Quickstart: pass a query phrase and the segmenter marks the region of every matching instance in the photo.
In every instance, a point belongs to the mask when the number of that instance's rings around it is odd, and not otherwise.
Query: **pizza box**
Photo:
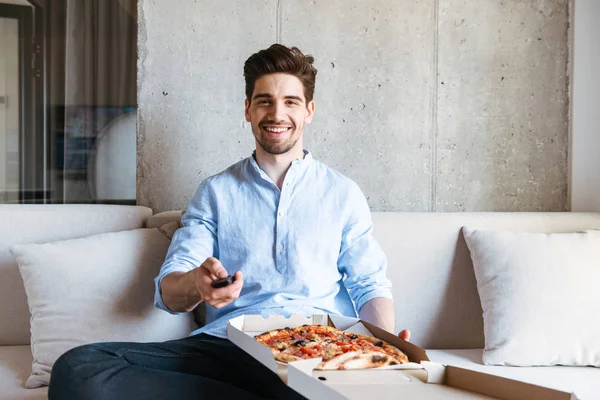
[[[554,400],[577,400],[576,395],[501,377],[434,362],[429,359],[425,350],[390,333],[357,318],[329,315],[317,315],[309,316],[293,315],[288,318],[277,315],[266,318],[259,315],[244,315],[228,320],[227,331],[228,339],[245,351],[279,376],[290,387],[311,400],[358,400],[374,398],[380,400],[396,399],[400,398],[434,400],[442,399],[447,400],[459,399],[466,400],[500,399],[511,400],[541,399]],[[322,371],[314,368],[321,362],[320,358],[297,361],[284,364],[276,361],[268,348],[255,340],[254,336],[270,330],[301,326],[305,324],[333,326],[340,330],[373,336],[392,344],[402,350],[408,356],[410,363],[405,365],[364,370]]]

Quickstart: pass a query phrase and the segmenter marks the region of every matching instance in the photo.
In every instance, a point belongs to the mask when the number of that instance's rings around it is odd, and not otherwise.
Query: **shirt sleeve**
[[[163,278],[174,271],[187,272],[199,266],[210,256],[218,257],[217,234],[217,222],[216,203],[207,179],[200,184],[185,213],[182,217],[182,227],[177,230],[174,235],[159,273],[155,280],[155,293],[154,300],[155,306],[172,314],[180,314],[169,309],[163,302],[160,287]]]
[[[386,275],[387,259],[379,244],[372,236],[373,225],[370,210],[364,195],[356,184],[352,182],[351,188],[348,198],[347,220],[342,233],[342,240],[338,262],[338,269],[347,276],[344,283],[355,306],[357,313],[371,299],[380,297],[392,299],[392,284]]]

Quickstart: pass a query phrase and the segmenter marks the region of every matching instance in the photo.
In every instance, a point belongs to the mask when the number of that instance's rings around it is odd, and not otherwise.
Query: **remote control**
[[[214,288],[220,288],[225,287],[232,283],[233,281],[233,277],[234,276],[230,275],[228,277],[220,279],[218,279],[212,282],[211,285]]]

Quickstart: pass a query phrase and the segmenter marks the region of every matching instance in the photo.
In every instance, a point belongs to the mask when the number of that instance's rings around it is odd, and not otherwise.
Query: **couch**
[[[484,344],[482,312],[470,255],[460,228],[466,225],[482,228],[531,232],[571,232],[589,229],[600,229],[600,213],[412,213],[376,212],[372,214],[375,228],[374,235],[388,256],[388,275],[393,280],[397,329],[409,328],[412,332],[412,341],[427,350],[432,360],[499,375],[574,393],[582,400],[600,399],[600,368],[586,367],[506,367],[482,365],[481,355]],[[0,213],[0,322],[0,399],[42,399],[47,397],[47,388],[25,389],[23,385],[31,371],[32,355],[30,348],[29,310],[22,280],[17,267],[8,250],[11,245],[21,243],[39,243],[81,237],[98,233],[134,229],[143,227],[156,228],[180,222],[181,211],[166,212],[153,215],[149,208],[137,206],[91,205],[1,205]]]

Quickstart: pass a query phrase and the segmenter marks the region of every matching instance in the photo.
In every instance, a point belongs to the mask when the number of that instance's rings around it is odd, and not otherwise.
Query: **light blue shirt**
[[[197,267],[211,256],[218,258],[230,274],[241,269],[245,282],[238,299],[219,309],[206,305],[206,324],[191,334],[204,333],[225,338],[227,321],[242,314],[283,315],[300,314],[305,315],[329,313],[356,317],[365,303],[374,298],[382,297],[392,299],[390,280],[386,276],[387,260],[381,248],[372,236],[372,223],[370,210],[362,192],[353,181],[312,158],[311,154],[305,150],[305,158],[293,161],[287,173],[281,191],[260,167],[252,156],[203,181],[199,186],[182,220],[183,227],[176,231],[159,274],[156,278],[155,306],[175,314],[164,305],[159,288],[162,278],[173,271],[187,272]]]

